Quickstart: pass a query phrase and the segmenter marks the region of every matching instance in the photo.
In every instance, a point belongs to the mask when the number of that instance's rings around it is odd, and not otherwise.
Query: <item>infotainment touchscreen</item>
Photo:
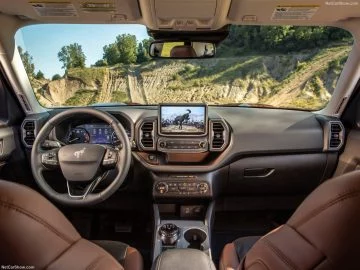
[[[207,109],[206,105],[160,105],[159,115],[160,125],[160,134],[168,134],[201,135],[206,133],[207,115]]]

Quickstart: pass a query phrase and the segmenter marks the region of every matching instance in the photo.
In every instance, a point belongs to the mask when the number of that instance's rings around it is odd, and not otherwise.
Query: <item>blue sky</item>
[[[15,36],[16,43],[32,55],[35,66],[36,72],[40,69],[45,75],[45,77],[50,78],[56,73],[63,75],[62,63],[59,62],[57,55],[62,46],[70,44],[75,42],[80,44],[86,56],[86,66],[93,64],[103,56],[103,46],[114,42],[117,35],[126,33],[136,35],[138,42],[148,37],[146,27],[142,25],[81,25],[50,24],[46,25],[36,25],[24,27],[17,32]]]

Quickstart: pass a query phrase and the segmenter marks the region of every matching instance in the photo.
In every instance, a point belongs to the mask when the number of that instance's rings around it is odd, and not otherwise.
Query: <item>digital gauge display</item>
[[[97,144],[112,144],[112,139],[113,129],[109,127],[98,126],[94,125],[87,125],[89,126],[87,129],[90,135],[90,143]]]
[[[80,143],[103,144],[109,144],[116,145],[120,143],[120,142],[116,134],[112,128],[106,125],[100,124],[84,124],[86,125],[81,125],[74,128],[70,130],[68,138],[68,143],[71,144]],[[131,136],[130,131],[126,130],[126,132],[129,137]]]

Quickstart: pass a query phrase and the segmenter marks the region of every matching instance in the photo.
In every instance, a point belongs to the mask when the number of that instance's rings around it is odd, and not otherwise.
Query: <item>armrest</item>
[[[203,252],[195,249],[191,249],[173,249],[167,250],[160,254],[153,265],[152,270],[191,270],[195,269],[200,270],[216,270],[214,265],[209,256],[208,256]]]

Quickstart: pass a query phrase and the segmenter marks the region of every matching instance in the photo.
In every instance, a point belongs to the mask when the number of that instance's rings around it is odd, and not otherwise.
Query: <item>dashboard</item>
[[[97,107],[96,109],[106,111],[118,119],[125,129],[131,143],[134,166],[133,173],[139,187],[143,185],[143,179],[150,179],[153,183],[153,197],[158,198],[188,197],[205,198],[213,196],[220,187],[226,189],[229,194],[238,193],[287,193],[310,190],[330,174],[336,163],[338,154],[345,141],[344,134],[345,130],[338,118],[315,114],[310,112],[260,108],[226,107],[208,106],[201,104],[165,104],[161,106],[129,106]],[[116,145],[121,143],[108,124],[86,116],[68,119],[56,127],[49,137],[50,140],[57,140],[67,144],[83,143]],[[44,122],[64,109],[55,109],[43,114],[27,116],[22,125],[22,139],[25,146],[29,149]],[[135,176],[145,171],[150,174],[145,176]]]

